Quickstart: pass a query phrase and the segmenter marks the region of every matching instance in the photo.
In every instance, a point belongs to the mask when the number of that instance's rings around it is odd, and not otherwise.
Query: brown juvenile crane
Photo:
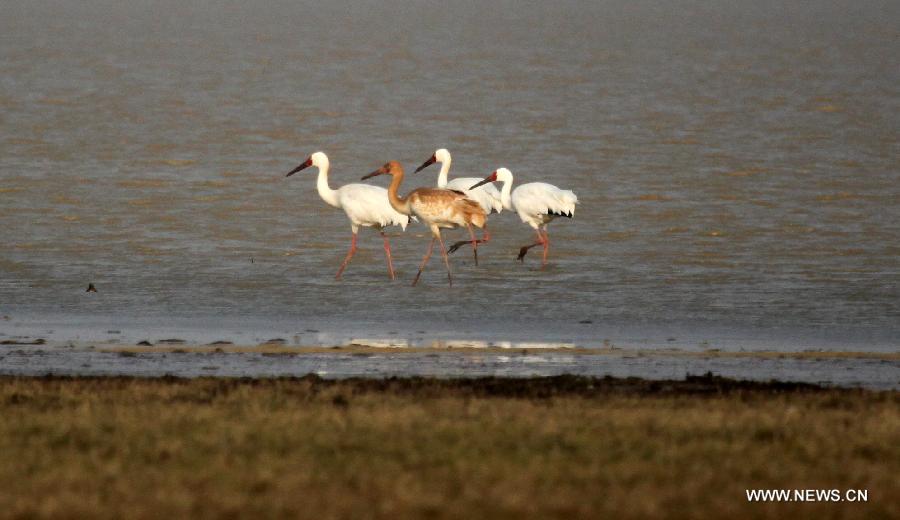
[[[431,256],[435,240],[440,243],[441,251],[447,270],[449,284],[452,286],[452,278],[448,256],[441,235],[440,228],[467,227],[477,259],[477,240],[474,233],[473,226],[483,229],[486,219],[485,211],[475,202],[467,198],[464,193],[453,190],[430,188],[419,188],[412,191],[405,197],[398,196],[398,190],[405,174],[402,167],[397,161],[391,161],[361,179],[363,180],[382,174],[392,175],[392,179],[388,191],[388,199],[392,207],[401,214],[417,217],[431,229],[433,237],[412,285],[416,285],[420,276]]]

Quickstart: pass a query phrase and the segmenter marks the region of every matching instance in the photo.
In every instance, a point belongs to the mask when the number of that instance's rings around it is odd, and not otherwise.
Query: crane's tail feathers
[[[467,216],[466,220],[478,228],[483,228],[486,222],[486,214],[483,208],[476,202],[466,198],[459,199],[463,213]]]
[[[578,199],[574,192],[567,190],[563,190],[558,198],[560,204],[555,208],[548,212],[550,215],[560,216],[570,218],[574,218],[575,207],[578,203]]]

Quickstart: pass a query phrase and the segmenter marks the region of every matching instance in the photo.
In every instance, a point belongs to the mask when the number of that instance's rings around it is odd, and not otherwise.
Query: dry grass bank
[[[900,515],[900,394],[847,390],[825,390],[803,385],[765,385],[700,377],[680,383],[562,377],[531,380],[482,379],[439,381],[425,379],[324,381],[317,378],[263,380],[90,378],[0,378],[0,516],[252,517],[379,518],[402,516],[453,517],[625,517],[774,517],[869,518]],[[856,488],[869,490],[868,503],[747,503],[746,488]]]

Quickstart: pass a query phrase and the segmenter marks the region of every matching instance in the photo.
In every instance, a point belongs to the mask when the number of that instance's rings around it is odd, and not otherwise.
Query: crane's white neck
[[[514,210],[511,199],[511,193],[513,181],[512,175],[511,174],[502,179],[503,183],[500,194],[501,196],[501,203],[504,209],[510,211]]]
[[[339,201],[337,191],[330,188],[328,181],[329,164],[327,161],[318,165],[319,171],[317,181],[317,191],[321,198],[328,204],[339,209],[341,207]]]
[[[438,178],[437,185],[440,188],[445,188],[448,183],[448,175],[452,160],[448,155],[441,163],[441,166]]]

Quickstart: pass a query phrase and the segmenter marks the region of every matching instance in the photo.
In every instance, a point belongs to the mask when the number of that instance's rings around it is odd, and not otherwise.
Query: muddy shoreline
[[[782,381],[757,381],[733,379],[712,374],[690,375],[680,380],[653,380],[634,377],[590,377],[571,375],[520,378],[512,377],[479,377],[446,379],[427,377],[408,377],[327,379],[312,373],[299,377],[257,378],[244,377],[234,378],[206,377],[188,379],[173,376],[153,377],[111,376],[107,377],[46,375],[33,377],[13,376],[0,376],[0,384],[23,379],[50,385],[83,385],[87,387],[125,387],[135,384],[151,384],[185,386],[202,383],[218,392],[229,392],[242,387],[288,387],[314,395],[326,391],[342,391],[349,395],[370,394],[422,397],[470,397],[487,398],[494,397],[536,399],[573,396],[591,398],[613,395],[642,397],[663,396],[705,396],[815,394],[832,393],[841,394],[872,393],[868,390],[835,388],[809,383]],[[886,395],[898,393],[887,390]]]

